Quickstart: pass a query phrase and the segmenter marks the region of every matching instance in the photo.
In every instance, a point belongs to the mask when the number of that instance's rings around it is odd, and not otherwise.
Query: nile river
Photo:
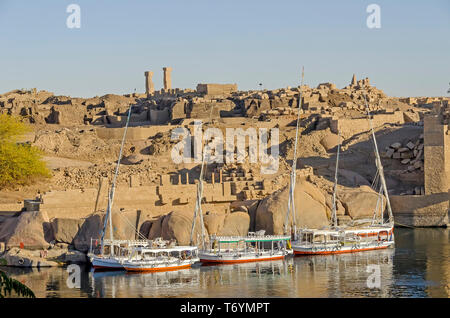
[[[129,274],[125,272],[92,272],[88,266],[81,267],[81,288],[70,288],[67,282],[70,273],[64,268],[23,269],[15,268],[1,268],[12,276],[31,287],[37,297],[75,297],[79,298],[92,297],[262,297],[450,297],[450,256],[449,229],[395,229],[396,249],[337,255],[290,257],[285,260],[233,265],[209,266],[196,266],[191,269],[171,272],[136,274]]]

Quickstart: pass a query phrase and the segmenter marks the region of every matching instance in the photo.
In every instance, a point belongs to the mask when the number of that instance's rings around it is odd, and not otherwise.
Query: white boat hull
[[[192,264],[200,261],[199,258],[191,258],[193,259],[179,260],[179,259],[171,261],[156,261],[151,260],[145,261],[125,261],[123,264],[123,268],[128,271],[133,272],[153,272],[170,271],[182,269],[190,268]]]
[[[272,253],[268,252],[258,253],[237,253],[224,253],[204,252],[200,251],[199,254],[200,261],[203,263],[221,263],[225,264],[238,263],[254,262],[276,260],[282,259],[289,254],[289,251],[283,251]]]
[[[93,257],[90,257],[92,265],[94,269],[106,269],[119,270],[123,270],[124,268],[122,264],[121,263],[120,259],[116,258],[107,258],[95,256],[91,256]]]
[[[322,255],[333,254],[352,253],[366,251],[384,249],[394,246],[394,242],[382,242],[380,243],[376,243],[355,245],[341,246],[337,244],[325,246],[294,245],[293,243],[292,247],[295,255]]]

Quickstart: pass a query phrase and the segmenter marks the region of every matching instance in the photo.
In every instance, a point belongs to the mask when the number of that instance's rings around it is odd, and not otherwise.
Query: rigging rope
[[[376,158],[376,163],[377,169],[379,173],[381,183],[383,187],[384,192],[386,196],[386,201],[388,210],[389,218],[389,224],[393,224],[394,222],[392,211],[386,184],[383,171],[383,168],[379,154],[378,147],[372,122],[369,107],[367,101],[366,94],[363,94],[365,104],[371,131],[374,145]]]
[[[299,94],[298,109],[296,127],[296,135],[295,137],[294,154],[290,182],[288,205],[284,226],[284,234],[287,234],[287,229],[289,222],[290,211],[292,208],[293,219],[294,235],[294,239],[297,235],[296,220],[296,214],[295,207],[294,192],[296,181],[296,174],[297,154],[298,134],[299,128],[300,116],[302,101],[302,89],[304,81],[304,67],[302,67],[302,76],[301,85],[299,89]]]
[[[206,152],[203,146],[203,140],[201,140],[202,150],[202,161],[200,174],[199,178],[199,182],[197,186],[197,198],[196,203],[191,230],[190,241],[190,245],[193,246],[193,238],[197,216],[199,214],[201,230],[202,248],[204,248],[205,238],[205,229],[203,221],[203,216],[202,211],[201,202],[203,195],[203,179],[205,164]],[[210,113],[209,122],[212,122],[212,114],[214,106],[215,105],[211,105]]]
[[[131,115],[132,107],[133,105],[131,104],[129,109],[126,123],[125,127],[118,159],[115,172],[108,199],[107,215],[105,217],[104,225],[101,238],[101,246],[103,251],[103,242],[107,224],[109,217],[110,229],[110,238],[113,242],[113,235],[112,218],[111,213],[113,202],[115,191],[115,185],[117,178],[119,170],[121,160],[124,146],[128,127]]]

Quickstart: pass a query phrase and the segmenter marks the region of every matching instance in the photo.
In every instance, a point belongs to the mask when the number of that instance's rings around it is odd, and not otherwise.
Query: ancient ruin
[[[150,71],[146,71],[145,73],[146,83],[145,82],[146,92],[147,96],[154,93],[154,84],[152,80],[153,74],[154,73]]]
[[[164,90],[170,90],[172,87],[172,83],[171,76],[172,68],[170,67],[164,67],[163,69],[164,73],[163,82],[164,86]]]
[[[52,92],[32,90],[16,90],[0,95],[0,112],[22,116],[34,129],[20,141],[40,147],[53,175],[50,181],[16,189],[5,189],[0,192],[0,241],[9,246],[17,245],[15,230],[5,230],[7,224],[17,224],[17,232],[26,224],[47,223],[52,231],[36,231],[26,243],[41,246],[49,243],[42,237],[51,235],[54,241],[75,246],[80,251],[85,251],[87,236],[96,235],[106,208],[108,192],[129,108],[133,105],[115,201],[114,209],[138,228],[141,234],[152,239],[159,236],[184,242],[187,238],[186,226],[193,213],[200,166],[198,162],[174,163],[170,154],[179,140],[171,137],[175,128],[187,129],[193,136],[196,122],[202,121],[202,131],[215,127],[225,136],[227,129],[279,129],[279,169],[269,176],[261,173],[262,162],[250,163],[248,157],[242,162],[226,160],[209,164],[206,169],[203,200],[206,226],[209,233],[231,233],[238,231],[265,229],[268,233],[278,233],[281,229],[280,221],[287,201],[287,187],[293,154],[295,123],[300,104],[300,138],[297,162],[297,185],[295,194],[302,203],[297,206],[300,223],[319,227],[328,222],[332,207],[331,200],[338,133],[343,139],[340,163],[337,214],[339,223],[348,223],[373,214],[371,205],[376,204],[377,192],[369,186],[376,177],[364,96],[368,103],[379,145],[395,218],[399,226],[444,226],[448,224],[449,192],[449,97],[389,97],[366,78],[358,80],[354,74],[350,84],[341,89],[332,83],[323,82],[314,88],[306,85],[268,90],[239,91],[236,84],[217,84],[201,83],[194,89],[171,88],[171,67],[164,67],[164,89],[155,90],[151,71],[145,71],[145,93],[82,98],[55,96]],[[117,237],[136,237],[136,232],[118,231]],[[245,137],[245,151],[250,151],[249,136]]]

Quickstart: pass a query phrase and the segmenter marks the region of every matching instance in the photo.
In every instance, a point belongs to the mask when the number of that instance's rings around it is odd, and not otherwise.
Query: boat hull
[[[294,255],[325,255],[336,254],[353,253],[367,251],[385,249],[389,248],[394,246],[394,242],[385,242],[378,245],[373,245],[356,247],[352,246],[346,246],[339,248],[334,248],[332,247],[327,249],[321,248],[317,248],[297,246],[293,245],[292,247],[294,251]]]
[[[336,254],[353,253],[367,251],[385,249],[386,249],[392,246],[390,245],[383,245],[379,246],[368,247],[356,248],[343,248],[339,250],[314,250],[306,248],[297,248],[293,247],[294,251],[294,255],[325,255]]]
[[[91,258],[92,267],[96,270],[124,270],[124,268],[118,259],[104,258],[95,257],[95,256]]]
[[[197,257],[196,259],[187,260],[172,262],[141,262],[137,261],[133,262],[124,262],[123,265],[124,269],[130,272],[154,272],[173,271],[177,270],[190,268],[192,264],[193,264],[199,261]]]
[[[187,264],[183,265],[172,266],[154,267],[139,267],[135,266],[135,267],[126,266],[124,267],[126,271],[133,272],[155,272],[172,271],[191,268],[191,264]]]
[[[222,256],[214,254],[200,254],[199,256],[202,263],[228,264],[243,263],[255,262],[266,261],[279,260],[285,258],[286,254],[271,255],[264,256],[248,255],[239,257],[237,256]]]

